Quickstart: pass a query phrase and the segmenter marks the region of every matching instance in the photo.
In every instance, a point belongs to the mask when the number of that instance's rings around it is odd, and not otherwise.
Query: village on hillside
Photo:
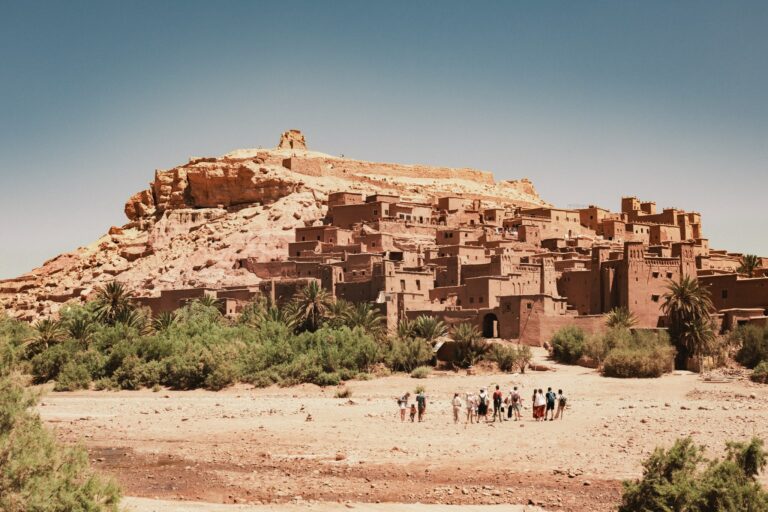
[[[285,304],[302,288],[315,281],[336,298],[376,304],[391,331],[403,320],[425,315],[436,317],[449,325],[466,322],[476,325],[485,337],[517,341],[534,346],[544,345],[559,328],[573,324],[592,334],[605,329],[605,314],[622,307],[635,315],[637,329],[665,329],[662,299],[670,282],[694,275],[710,293],[717,326],[723,333],[747,322],[765,326],[768,315],[768,261],[761,257],[748,276],[740,272],[743,255],[710,248],[703,231],[701,215],[671,207],[658,209],[656,203],[631,197],[621,197],[621,211],[615,212],[598,206],[576,209],[506,205],[455,195],[442,195],[429,202],[411,202],[394,193],[373,193],[339,190],[328,194],[323,218],[293,230],[294,239],[282,256],[265,261],[262,254],[245,254],[234,263],[235,269],[244,269],[261,279],[259,285],[169,289],[135,299],[156,314],[173,311],[202,296],[217,298],[224,313],[236,317],[245,305],[261,296],[278,305]],[[295,130],[284,133],[278,148],[306,150],[303,135]],[[437,357],[450,358],[450,342]],[[300,168],[302,158],[287,159]]]

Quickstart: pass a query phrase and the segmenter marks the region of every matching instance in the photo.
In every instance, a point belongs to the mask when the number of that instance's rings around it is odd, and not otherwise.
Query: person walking
[[[461,400],[459,396],[459,393],[455,393],[452,403],[453,410],[454,424],[458,424],[459,420],[460,411],[461,405]]]
[[[404,422],[406,417],[406,411],[408,407],[408,400],[410,396],[410,392],[406,392],[403,396],[397,399],[397,401],[400,413],[401,422]]]
[[[532,398],[532,414],[533,418],[537,420],[538,418],[537,400],[538,390],[534,388]]]
[[[544,416],[545,420],[554,421],[555,409],[556,399],[556,395],[550,386],[545,396],[546,400],[546,411]]]
[[[557,408],[555,416],[555,419],[563,419],[565,406],[566,408],[567,399],[564,395],[562,389],[558,390],[557,404]]]
[[[416,398],[418,409],[418,421],[421,422],[423,421],[426,409],[427,404],[425,395],[422,389],[418,394]]]
[[[493,394],[493,405],[494,409],[493,414],[493,422],[495,422],[498,415],[500,423],[504,421],[503,414],[503,394],[500,390],[499,385],[495,385],[495,390]]]

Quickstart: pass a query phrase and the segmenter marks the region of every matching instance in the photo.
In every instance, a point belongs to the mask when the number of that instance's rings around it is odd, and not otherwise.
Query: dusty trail
[[[705,383],[698,375],[683,373],[652,380],[608,380],[585,368],[554,365],[555,371],[510,375],[473,375],[438,373],[423,381],[401,376],[350,382],[351,399],[334,399],[334,390],[309,385],[292,388],[252,389],[243,385],[220,392],[87,392],[47,394],[40,407],[42,418],[67,442],[82,442],[89,450],[95,466],[117,477],[128,496],[232,504],[343,503],[536,504],[548,510],[613,510],[620,497],[620,480],[640,476],[641,462],[657,445],[669,445],[679,436],[690,435],[719,455],[726,439],[746,439],[754,435],[768,438],[768,391],[747,381]],[[454,393],[497,384],[507,391],[512,384],[520,386],[526,399],[534,387],[564,388],[570,402],[565,421],[535,423],[526,408],[524,421],[471,425],[453,425],[449,403]],[[394,397],[425,384],[430,402],[425,423],[399,423]]]

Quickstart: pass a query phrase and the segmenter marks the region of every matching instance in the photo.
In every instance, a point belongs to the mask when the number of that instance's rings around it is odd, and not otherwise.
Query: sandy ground
[[[184,503],[178,508],[161,501],[259,505],[263,507],[231,510],[269,510],[262,505],[291,505],[300,510],[334,510],[380,503],[381,510],[412,510],[396,504],[535,505],[551,510],[612,510],[620,500],[621,480],[640,476],[642,460],[658,445],[668,446],[679,437],[689,435],[719,455],[726,439],[747,439],[754,435],[768,438],[768,388],[744,380],[708,382],[697,375],[683,372],[651,380],[603,378],[590,369],[548,363],[555,370],[521,375],[495,374],[436,373],[421,381],[403,375],[348,383],[352,399],[334,398],[335,388],[322,389],[315,386],[259,389],[240,386],[216,393],[203,391],[181,392],[166,391],[49,393],[39,406],[40,414],[61,440],[85,444],[96,468],[117,478],[127,495],[151,500],[127,500],[135,511],[230,510],[212,505]],[[526,399],[523,422],[453,425],[450,401],[454,393],[498,384],[507,392],[513,384],[521,388]],[[563,388],[569,400],[564,421],[534,423],[529,410],[531,391],[537,387]],[[425,385],[429,401],[425,423],[400,423],[394,398],[419,385]]]

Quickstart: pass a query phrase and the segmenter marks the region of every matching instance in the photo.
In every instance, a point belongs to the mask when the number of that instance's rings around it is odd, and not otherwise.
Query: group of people
[[[411,395],[410,392],[406,392],[404,395],[397,399],[400,415],[401,422],[404,422],[406,418],[406,412],[409,412],[410,421],[415,423],[418,414],[418,422],[422,422],[426,411],[427,400],[423,390],[422,390],[417,393],[415,403],[408,403]]]
[[[515,385],[505,397],[498,384],[493,392],[490,396],[486,388],[482,388],[478,394],[467,392],[463,401],[459,393],[455,393],[451,404],[452,406],[454,423],[460,423],[462,405],[466,408],[466,423],[480,423],[483,418],[485,422],[506,421],[522,421],[523,398]],[[553,421],[557,419],[563,419],[567,400],[561,388],[555,393],[550,386],[545,394],[542,389],[534,389],[531,401],[532,413],[535,421]],[[407,392],[401,397],[397,399],[401,422],[406,421],[406,414],[410,410],[410,422],[423,421],[425,416],[427,400],[423,390],[417,394],[415,402],[409,404],[411,394]],[[489,413],[493,415],[489,421]]]

